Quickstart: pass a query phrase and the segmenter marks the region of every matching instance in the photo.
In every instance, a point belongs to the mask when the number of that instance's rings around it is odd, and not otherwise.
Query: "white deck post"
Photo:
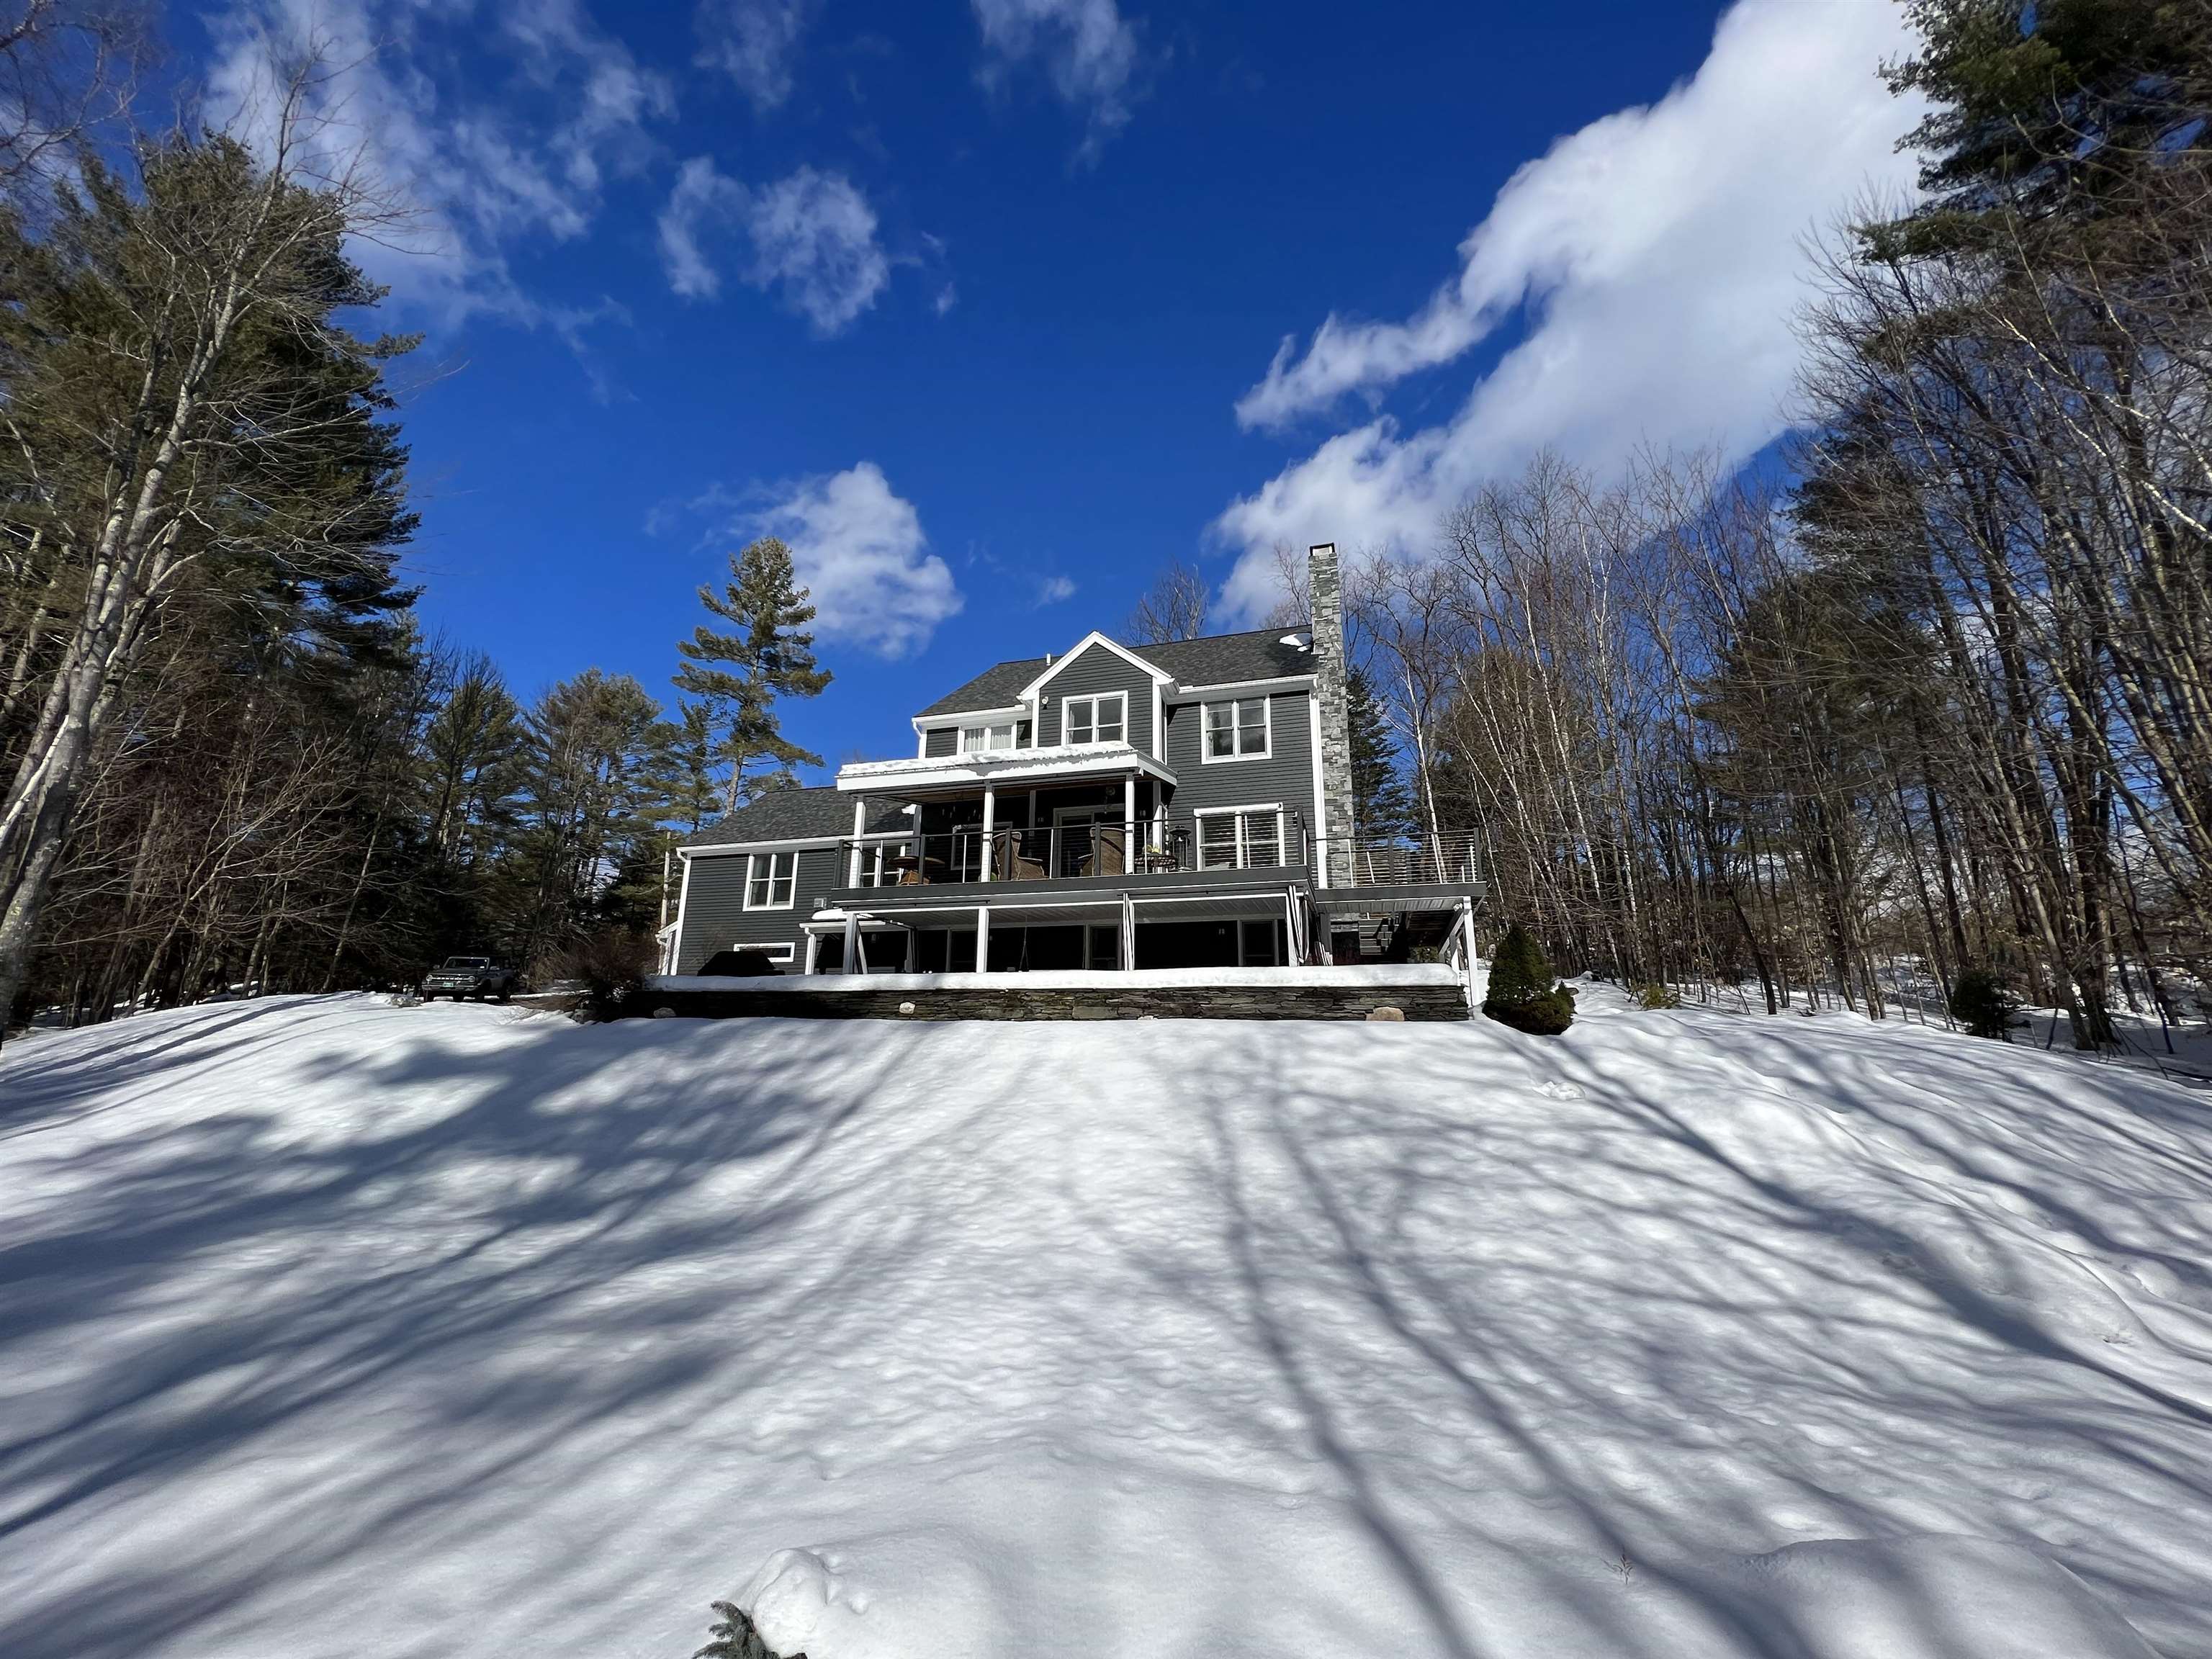
[[[975,972],[988,972],[990,908],[987,905],[978,905],[975,954]]]
[[[863,971],[859,953],[860,923],[857,913],[848,908],[844,917],[842,973],[849,975]]]
[[[1136,777],[1133,772],[1125,776],[1122,840],[1125,872],[1129,866],[1132,856],[1137,848],[1138,835],[1136,801]]]
[[[1121,968],[1126,971],[1134,969],[1135,918],[1133,898],[1126,890],[1121,896],[1121,926],[1122,951]]]
[[[907,930],[906,948],[903,966],[905,971],[910,974],[916,971],[918,957],[918,928],[909,922]]]
[[[981,879],[988,883],[993,878],[994,853],[993,842],[995,811],[995,789],[988,783],[983,789],[981,829]]]
[[[807,975],[814,975],[817,971],[818,958],[821,937],[818,933],[810,931],[806,935],[803,972]]]
[[[1475,963],[1472,927],[1473,901],[1463,897],[1459,902],[1459,923],[1466,999],[1470,1012],[1478,1007],[1474,973]]]
[[[856,888],[860,885],[862,864],[862,849],[860,838],[866,831],[866,798],[856,796],[854,812],[853,841],[848,858],[848,888]]]

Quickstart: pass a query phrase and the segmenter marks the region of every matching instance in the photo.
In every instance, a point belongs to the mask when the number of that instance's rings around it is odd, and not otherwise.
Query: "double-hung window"
[[[744,908],[749,909],[787,909],[794,908],[797,855],[795,852],[749,854]]]
[[[1280,808],[1268,806],[1231,811],[1202,812],[1197,818],[1199,864],[1201,868],[1267,868],[1279,866],[1284,861],[1284,835]]]
[[[1123,741],[1126,729],[1126,692],[1068,697],[1062,702],[1062,742],[1073,744]]]
[[[962,727],[960,734],[960,751],[964,754],[1012,750],[1020,746],[1021,729],[1019,722],[1008,722]]]
[[[1271,733],[1268,698],[1256,696],[1205,705],[1205,759],[1210,762],[1263,757],[1269,754]]]

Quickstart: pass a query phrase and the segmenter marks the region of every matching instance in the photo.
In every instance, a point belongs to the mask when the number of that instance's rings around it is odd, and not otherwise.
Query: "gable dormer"
[[[1040,746],[1109,742],[1127,743],[1144,753],[1158,753],[1161,696],[1173,686],[1173,676],[1095,630],[1023,688],[1023,701],[1034,713],[1036,741]]]

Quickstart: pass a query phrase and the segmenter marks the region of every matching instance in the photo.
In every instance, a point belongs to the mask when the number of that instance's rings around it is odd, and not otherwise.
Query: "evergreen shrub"
[[[1987,968],[1969,968],[1960,973],[1951,990],[1949,1002],[1952,1016],[1965,1026],[1970,1036],[2008,1041],[2008,1036],[2019,1002],[2002,975]]]
[[[1662,981],[1645,981],[1634,987],[1633,998],[1640,1007],[1649,1010],[1661,1010],[1678,1008],[1682,1005],[1680,993],[1671,985]]]
[[[693,1656],[693,1659],[779,1659],[759,1634],[750,1617],[743,1609],[728,1601],[718,1601],[711,1604],[721,1619],[709,1629],[714,1639]],[[804,1652],[790,1656],[790,1659],[807,1659]]]
[[[1487,1018],[1535,1036],[1564,1033],[1572,1021],[1574,1006],[1572,990],[1558,983],[1542,946],[1517,923],[1510,925],[1493,956],[1484,1011]]]

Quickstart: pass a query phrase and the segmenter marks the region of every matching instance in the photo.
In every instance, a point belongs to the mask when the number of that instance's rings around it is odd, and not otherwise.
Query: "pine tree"
[[[718,744],[714,737],[713,711],[703,702],[687,702],[680,706],[678,720],[664,726],[657,759],[657,780],[665,800],[664,818],[686,833],[696,833],[719,815],[723,794],[716,775]]]
[[[1352,781],[1356,837],[1367,843],[1400,842],[1410,837],[1414,824],[1411,797],[1397,764],[1394,744],[1382,709],[1364,669],[1354,668],[1346,678]]]
[[[673,679],[679,690],[704,701],[724,729],[719,756],[731,768],[724,801],[731,811],[753,791],[757,769],[785,775],[797,764],[821,765],[822,757],[785,739],[775,705],[779,696],[812,697],[827,687],[832,676],[815,663],[812,633],[805,627],[817,615],[805,588],[796,581],[790,550],[780,540],[770,536],[755,540],[730,559],[731,580],[720,594],[702,585],[699,596],[709,612],[734,626],[726,631],[703,623],[678,648],[685,661]]]

